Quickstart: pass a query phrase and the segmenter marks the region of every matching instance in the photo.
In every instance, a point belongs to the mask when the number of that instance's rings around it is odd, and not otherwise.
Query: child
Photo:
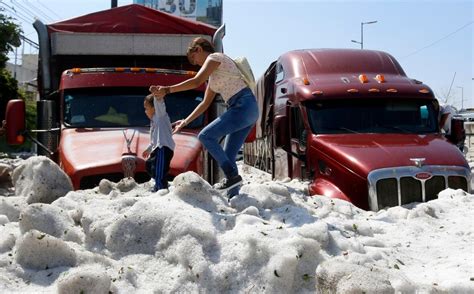
[[[169,116],[166,111],[166,107],[163,98],[159,99],[150,94],[145,97],[144,104],[145,113],[150,120],[150,144],[142,155],[144,158],[148,158],[146,161],[146,169],[149,175],[155,179],[155,185],[153,189],[153,193],[161,189],[167,189],[168,187],[167,177],[171,160],[174,153],[175,143],[172,137],[172,128]]]

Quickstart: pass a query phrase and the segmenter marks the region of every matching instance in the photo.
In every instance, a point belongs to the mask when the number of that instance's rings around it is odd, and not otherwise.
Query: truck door
[[[295,106],[290,106],[290,112],[289,110],[290,120],[290,141],[291,155],[289,161],[289,170],[291,178],[299,178],[303,179],[306,178],[306,150],[307,132],[304,125],[303,119],[299,105]]]

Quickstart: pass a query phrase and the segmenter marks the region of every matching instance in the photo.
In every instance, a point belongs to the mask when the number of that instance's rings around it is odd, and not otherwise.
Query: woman
[[[190,64],[202,66],[196,76],[185,81],[171,86],[151,86],[150,90],[155,96],[162,97],[166,94],[195,89],[209,79],[203,100],[187,118],[175,123],[174,133],[176,133],[204,112],[211,104],[218,92],[228,105],[227,111],[210,123],[199,133],[198,138],[212,156],[218,163],[225,175],[224,179],[213,187],[220,189],[226,189],[230,198],[238,193],[238,189],[232,189],[241,185],[242,179],[238,172],[236,161],[237,154],[258,117],[258,108],[255,97],[242,78],[238,69],[232,59],[222,53],[216,53],[211,43],[205,39],[199,37],[192,41],[187,51],[187,56]],[[226,135],[224,149],[219,143],[220,139]]]

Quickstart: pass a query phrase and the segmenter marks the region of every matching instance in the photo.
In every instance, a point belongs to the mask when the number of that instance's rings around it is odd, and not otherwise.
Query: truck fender
[[[351,202],[349,198],[346,194],[341,191],[338,187],[331,182],[325,179],[320,178],[316,178],[309,186],[309,191],[310,195],[321,195],[326,196],[331,198],[335,198]]]

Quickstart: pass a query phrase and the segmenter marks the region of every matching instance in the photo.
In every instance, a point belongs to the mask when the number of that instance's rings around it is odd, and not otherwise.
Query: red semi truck
[[[39,154],[50,156],[55,159],[70,177],[75,189],[95,187],[104,177],[115,182],[129,175],[139,182],[149,181],[142,154],[149,143],[149,121],[144,112],[143,101],[150,85],[169,85],[180,82],[192,76],[197,69],[190,64],[186,57],[187,46],[193,38],[200,36],[212,41],[218,51],[222,50],[223,26],[218,29],[206,24],[185,19],[139,5],[132,4],[90,14],[48,25],[35,21],[34,26],[37,31],[40,46],[38,76],[40,99],[38,103],[38,128]],[[217,166],[206,153],[197,138],[197,134],[205,124],[225,108],[219,99],[209,110],[174,137],[176,147],[170,170],[172,176],[192,169],[212,183],[220,177]],[[165,102],[172,122],[185,117],[203,100],[205,88],[203,84],[199,89],[168,95]],[[8,141],[12,144],[19,144],[23,139],[17,135],[25,128],[22,101],[11,101],[7,109]]]
[[[438,193],[448,187],[470,191],[470,168],[463,155],[456,146],[462,138],[462,127],[456,129],[450,142],[440,133],[438,122],[438,103],[429,87],[421,82],[407,77],[400,65],[391,55],[379,51],[340,49],[292,50],[280,56],[266,71],[257,84],[257,96],[261,113],[260,119],[257,123],[257,141],[245,145],[244,158],[247,163],[271,173],[274,178],[300,178],[310,180],[309,191],[311,195],[324,195],[349,201],[361,208],[375,210],[415,202],[423,202],[436,198]]]

